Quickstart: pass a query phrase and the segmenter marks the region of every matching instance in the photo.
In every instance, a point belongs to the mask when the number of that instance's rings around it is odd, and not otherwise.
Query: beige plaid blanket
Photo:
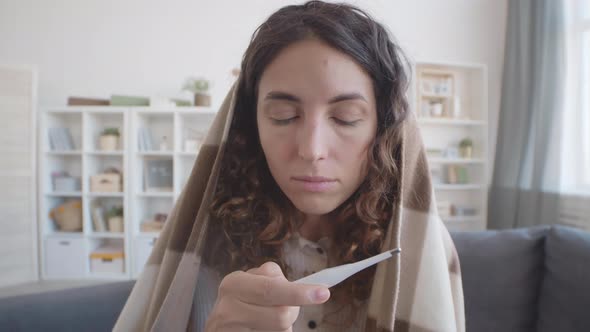
[[[402,197],[394,212],[386,234],[383,250],[398,247],[402,247],[402,253],[379,264],[374,277],[365,325],[367,331],[423,332],[428,331],[465,331],[463,292],[458,256],[448,232],[438,215],[428,165],[422,140],[414,117],[410,114],[403,125],[402,158]],[[192,330],[193,300],[209,218],[208,211],[215,188],[225,144],[233,115],[235,88],[231,89],[224,101],[208,134],[185,187],[174,207],[148,261],[142,274],[135,285],[115,326],[114,331],[183,331]]]

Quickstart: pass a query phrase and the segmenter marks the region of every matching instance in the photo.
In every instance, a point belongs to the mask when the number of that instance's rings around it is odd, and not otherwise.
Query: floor
[[[0,287],[0,298],[37,293],[81,287],[89,286],[107,283],[108,281],[85,280],[75,281],[67,280],[69,281],[43,281],[26,283],[12,286]]]

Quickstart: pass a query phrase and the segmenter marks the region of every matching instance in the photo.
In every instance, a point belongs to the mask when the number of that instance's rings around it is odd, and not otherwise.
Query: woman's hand
[[[292,326],[299,313],[299,307],[303,305],[321,304],[327,301],[330,296],[329,290],[325,287],[293,283],[288,281],[277,264],[272,262],[268,262],[247,272],[237,271],[227,275],[220,284],[217,300],[210,314],[206,324],[205,331],[209,332],[232,331],[292,331]]]

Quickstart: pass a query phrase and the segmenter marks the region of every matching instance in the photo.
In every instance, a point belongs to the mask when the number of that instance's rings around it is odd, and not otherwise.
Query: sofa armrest
[[[134,285],[134,281],[126,281],[94,286],[47,292],[4,298],[0,299],[0,330],[5,331],[111,331]]]

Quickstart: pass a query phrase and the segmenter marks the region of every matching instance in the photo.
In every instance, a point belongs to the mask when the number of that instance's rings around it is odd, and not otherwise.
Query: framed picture
[[[173,192],[173,159],[147,159],[144,163],[144,188],[146,192]]]

